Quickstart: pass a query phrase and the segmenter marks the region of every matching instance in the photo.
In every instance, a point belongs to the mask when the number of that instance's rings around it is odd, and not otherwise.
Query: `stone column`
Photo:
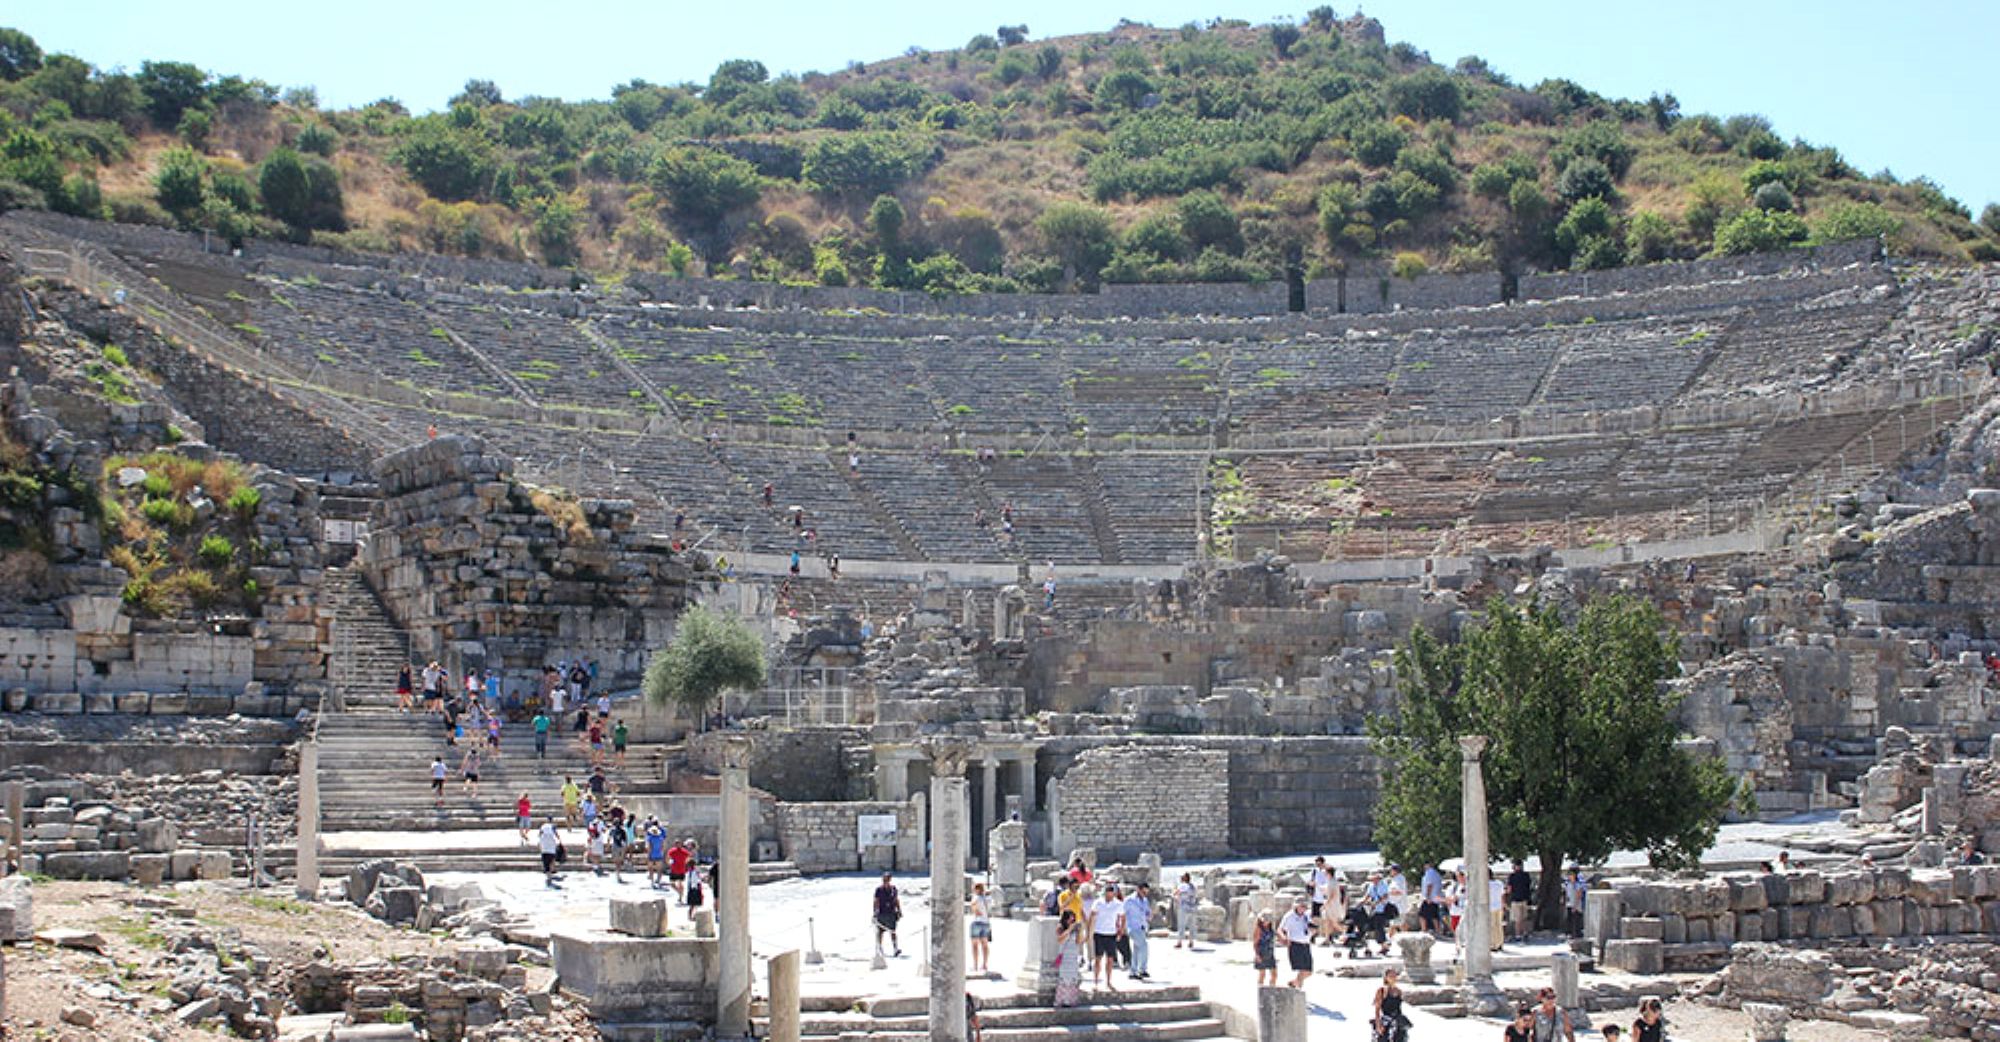
[[[1258,989],[1257,1007],[1258,1023],[1258,1042],[1305,1042],[1307,1034],[1308,1012],[1306,999],[1302,989],[1274,986],[1265,986]]]
[[[721,878],[716,895],[719,941],[718,1011],[716,1035],[723,1038],[743,1038],[750,1033],[751,967],[750,933],[748,927],[749,801],[748,765],[753,744],[747,736],[733,735],[723,737],[718,854],[718,867]]]
[[[1582,1031],[1590,1027],[1590,1021],[1580,999],[1580,987],[1579,964],[1575,955],[1568,951],[1557,951],[1550,955],[1552,986],[1555,991],[1558,1008],[1568,1011],[1574,1031]]]
[[[800,978],[800,953],[796,950],[790,950],[768,959],[768,995],[769,1013],[768,1042],[800,1042],[801,1029]]]
[[[0,783],[0,789],[4,789],[5,812],[9,821],[6,849],[7,855],[16,866],[20,863],[24,838],[25,788],[24,782],[16,780]]]
[[[931,823],[929,964],[930,968],[929,1037],[934,1042],[967,1042],[968,1029],[964,1003],[966,946],[965,931],[965,860],[969,840],[967,783],[964,774],[969,751],[965,742],[937,738],[926,743],[931,763]]]
[[[1506,1008],[1505,996],[1495,986],[1492,974],[1489,876],[1490,860],[1486,795],[1480,758],[1490,742],[1486,736],[1467,736],[1460,738],[1462,757],[1462,802],[1463,852],[1468,880],[1460,937],[1465,979],[1463,1001],[1468,1011],[1477,1016],[1499,1016]]]
[[[1059,859],[1067,858],[1066,838],[1062,830],[1060,790],[1059,786],[1060,778],[1051,778],[1048,784],[1046,794],[1046,822],[1050,856]]]
[[[298,772],[298,799],[295,866],[295,889],[300,897],[309,900],[317,898],[320,882],[318,855],[320,815],[320,800],[318,786],[318,749],[316,740],[301,742]]]
[[[998,762],[990,755],[982,761],[982,816],[979,824],[980,828],[990,832],[998,823]],[[992,867],[989,861],[988,868]]]

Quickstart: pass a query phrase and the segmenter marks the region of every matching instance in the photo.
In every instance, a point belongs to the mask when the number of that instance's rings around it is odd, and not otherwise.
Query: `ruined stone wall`
[[[1810,248],[1678,263],[1668,263],[1600,271],[1522,275],[1518,282],[1518,297],[1524,301],[1647,291],[1795,271],[1834,268],[1861,263],[1873,263],[1881,259],[1881,243],[1870,238]]]
[[[463,666],[502,666],[509,671],[534,671],[553,659],[583,656],[600,664],[599,685],[616,688],[636,684],[650,651],[668,642],[674,619],[687,601],[692,572],[686,560],[672,551],[669,538],[635,531],[636,510],[630,501],[589,499],[557,508],[561,522],[532,503],[530,490],[512,480],[512,462],[472,436],[454,435],[435,439],[381,458],[372,467],[384,497],[375,509],[361,561],[393,617],[410,632],[415,657],[445,657]]]
[[[751,785],[783,801],[836,801],[848,799],[867,785],[858,785],[851,772],[856,747],[866,748],[867,730],[856,727],[801,727],[796,729],[747,732],[753,738],[749,775]],[[722,764],[720,731],[688,736],[685,755],[690,769],[709,774],[719,773]],[[737,736],[746,732],[727,732]]]
[[[897,869],[909,872],[923,863],[925,824],[921,801],[897,802],[781,802],[776,806],[777,826],[782,857],[806,873]],[[893,848],[875,848],[865,854],[858,846],[857,818],[863,815],[895,815],[897,819],[897,841]]]
[[[1146,851],[1172,860],[1221,855],[1229,849],[1231,801],[1229,755],[1224,751],[1187,746],[1105,746],[1082,751],[1058,784],[1060,807],[1060,845],[1095,846],[1101,859],[1131,859]]]

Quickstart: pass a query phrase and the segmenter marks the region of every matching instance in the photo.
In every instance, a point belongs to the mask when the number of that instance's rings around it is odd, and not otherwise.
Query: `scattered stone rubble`
[[[126,880],[145,884],[194,879],[228,879],[232,873],[234,860],[230,851],[184,846],[180,830],[171,819],[140,806],[121,806],[96,797],[91,787],[78,780],[26,782],[19,867],[23,872],[45,874],[55,879]],[[0,817],[0,836],[11,831],[11,823]]]

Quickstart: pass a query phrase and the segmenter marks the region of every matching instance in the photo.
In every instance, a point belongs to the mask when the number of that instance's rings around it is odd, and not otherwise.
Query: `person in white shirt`
[[[1436,936],[1440,934],[1444,914],[1443,879],[1436,865],[1426,865],[1421,882],[1420,919],[1424,930]]]
[[[1489,873],[1489,914],[1491,925],[1491,949],[1496,951],[1501,950],[1505,937],[1505,885],[1498,874]]]
[[[1313,959],[1310,941],[1312,926],[1312,919],[1308,900],[1302,896],[1295,898],[1292,910],[1286,914],[1280,922],[1278,932],[1280,937],[1287,944],[1290,964],[1295,976],[1288,986],[1295,989],[1300,988],[1313,972]]]
[[[549,818],[542,826],[539,833],[539,847],[546,885],[550,888],[560,888],[557,878],[557,869],[560,847],[560,841],[554,818]]]
[[[1135,886],[1133,893],[1126,898],[1124,904],[1124,934],[1129,943],[1128,976],[1133,979],[1143,981],[1150,980],[1147,930],[1150,924],[1151,910],[1149,886],[1142,882]]]
[[[1409,890],[1407,880],[1399,865],[1391,864],[1385,881],[1389,892],[1389,901],[1387,929],[1388,934],[1392,936],[1400,930],[1403,917],[1409,908],[1408,894]]]
[[[1116,885],[1106,886],[1104,896],[1088,909],[1087,916],[1092,925],[1093,958],[1092,962],[1093,986],[1098,986],[1100,979],[1105,990],[1115,991],[1112,981],[1112,973],[1115,966],[1119,938],[1125,934],[1125,920],[1124,905]]]
[[[1194,935],[1200,900],[1199,893],[1192,880],[1191,873],[1183,873],[1175,892],[1175,923],[1176,941],[1174,948],[1193,947]]]

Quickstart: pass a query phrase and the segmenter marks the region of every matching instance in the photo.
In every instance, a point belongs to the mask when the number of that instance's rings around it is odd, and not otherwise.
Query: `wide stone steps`
[[[1229,1038],[1225,1027],[1193,986],[1148,986],[1113,996],[1094,996],[1086,1006],[1058,1008],[1038,1004],[1034,996],[1025,993],[983,998],[978,1002],[982,1038],[994,1042],[1073,1042],[1082,1038],[1098,1042],[1178,1042]],[[879,1042],[918,1042],[929,1038],[927,998],[893,997],[864,1002],[861,1007],[824,1008],[848,1000],[816,996],[806,1000],[801,1019],[801,1038],[836,1040],[865,1038]]]

